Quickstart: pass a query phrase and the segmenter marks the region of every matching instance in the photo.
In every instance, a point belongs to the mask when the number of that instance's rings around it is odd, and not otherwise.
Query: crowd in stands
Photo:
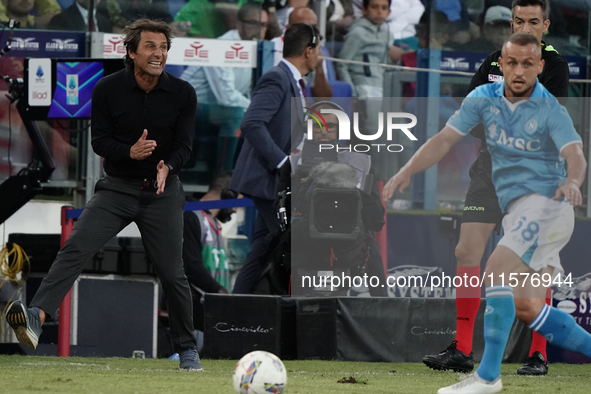
[[[376,22],[374,14],[375,0],[327,0],[324,40],[325,54],[343,59],[363,61],[371,63],[391,63],[414,66],[414,52],[422,48],[469,51],[488,53],[498,48],[511,33],[511,0],[382,0],[388,12]],[[296,10],[295,20],[319,24],[312,8],[318,5],[310,0],[95,0],[93,16],[89,21],[89,0],[1,0],[0,5],[0,21],[18,20],[22,28],[120,33],[127,24],[143,17],[163,20],[170,24],[176,37],[196,37],[226,39],[252,39],[271,40],[276,44],[275,65],[281,57],[283,33],[290,23],[290,15]],[[563,55],[588,55],[587,37],[580,33],[588,31],[588,19],[584,3],[555,0],[551,2],[551,21],[547,41]],[[353,97],[382,97],[382,67],[350,65],[336,64],[337,70],[335,78],[350,84]],[[225,85],[218,89],[227,95],[206,89],[207,83],[191,82],[199,94],[200,102],[247,109],[251,89],[250,78],[229,78],[223,78]],[[326,80],[327,69],[326,62],[320,62],[316,72],[306,78],[306,82],[314,97],[329,97],[333,94]],[[239,11],[242,6],[248,3],[263,10],[260,17],[244,20]],[[211,71],[192,67],[182,74],[184,79],[199,79],[198,75]],[[236,87],[229,88],[227,84],[236,83]]]
[[[21,28],[86,31],[96,31],[120,33],[126,25],[142,17],[162,20],[170,24],[176,36],[217,38],[234,29],[239,21],[238,9],[246,3],[253,3],[265,10],[268,16],[263,37],[268,41],[281,36],[289,22],[289,16],[293,10],[302,7],[313,8],[314,2],[307,0],[94,0],[94,16],[89,28],[88,18],[90,0],[1,0],[0,5],[0,23],[13,19],[19,21]],[[420,48],[421,30],[433,30],[428,48],[487,52],[499,46],[492,37],[497,37],[499,42],[507,36],[508,12],[511,7],[511,0],[387,0],[389,11],[382,28],[389,33],[388,44],[406,51]],[[567,55],[587,55],[587,36],[581,36],[581,32],[586,32],[588,23],[587,12],[590,6],[583,2],[553,0],[551,7],[549,36],[558,50]],[[346,37],[364,18],[368,5],[362,0],[328,0],[324,2],[326,9],[326,46],[333,50],[333,55],[338,56]],[[356,29],[356,35],[364,30]]]
[[[164,20],[171,25],[175,36],[220,38],[229,31],[236,30],[239,19],[238,10],[246,3],[253,3],[265,10],[268,20],[260,25],[251,24],[250,29],[266,29],[262,39],[271,40],[281,37],[289,23],[289,17],[293,10],[301,7],[314,8],[311,0],[94,0],[94,16],[89,24],[88,11],[90,0],[1,0],[0,5],[0,23],[13,19],[19,21],[22,28],[120,33],[126,25],[142,17]],[[389,12],[380,28],[389,39],[383,44],[393,48],[390,57],[396,64],[403,53],[421,48],[490,52],[499,46],[511,31],[509,23],[510,17],[511,0],[387,0]],[[553,46],[564,55],[588,55],[587,37],[580,34],[587,31],[588,20],[585,3],[554,0],[551,4],[551,24],[548,35]],[[328,0],[324,2],[326,9],[326,46],[333,56],[340,57],[344,41],[355,42],[365,30],[358,25],[363,25],[369,4],[363,0]],[[346,49],[344,56],[351,57],[351,49]],[[346,82],[352,82],[348,76],[341,76]],[[430,38],[421,45],[421,39],[426,36]]]
[[[511,33],[511,0],[325,0],[326,16],[322,50],[325,56],[370,63],[366,65],[320,61],[315,70],[305,77],[306,93],[316,98],[329,97],[357,97],[363,99],[384,96],[384,69],[376,64],[383,63],[417,66],[416,51],[425,48],[489,53],[497,49]],[[1,0],[0,5],[0,23],[13,19],[20,21],[20,28],[121,33],[127,24],[144,17],[162,20],[170,24],[175,36],[229,40],[269,40],[275,44],[275,65],[282,59],[284,31],[292,23],[303,23],[320,26],[316,13],[319,3],[309,0],[94,0],[91,6],[91,0]],[[196,122],[196,153],[189,166],[205,162],[209,175],[224,170],[232,170],[240,136],[239,124],[250,103],[253,81],[251,70],[237,68],[172,66],[169,70],[189,82],[196,90],[200,104]],[[589,30],[585,2],[553,0],[551,4],[550,27],[545,40],[563,55],[589,55],[587,37],[580,34]],[[413,82],[403,85],[403,97],[415,96]],[[206,183],[209,179],[197,178]],[[88,7],[95,10],[89,14]]]

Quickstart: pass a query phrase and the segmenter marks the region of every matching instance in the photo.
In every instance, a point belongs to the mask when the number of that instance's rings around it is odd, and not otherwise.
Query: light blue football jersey
[[[558,182],[566,179],[564,159],[559,152],[566,146],[581,141],[566,109],[537,81],[530,98],[513,104],[503,97],[505,86],[503,81],[477,87],[465,98],[460,109],[449,119],[447,125],[464,136],[481,121],[485,127],[487,145],[492,158],[492,178],[501,208],[505,213],[508,203],[513,199],[532,192],[553,198],[558,187]]]

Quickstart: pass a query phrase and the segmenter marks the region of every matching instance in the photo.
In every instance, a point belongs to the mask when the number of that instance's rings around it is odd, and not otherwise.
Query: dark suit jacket
[[[48,25],[48,29],[53,30],[78,31],[86,31],[87,27],[81,14],[80,11],[75,2],[72,5],[53,17]],[[96,11],[96,15],[98,31],[103,32],[112,32],[112,25],[109,19],[104,15]]]
[[[261,77],[254,90],[250,105],[246,112],[241,124],[241,130],[245,140],[237,161],[229,188],[244,194],[269,200],[275,200],[278,171],[276,166],[291,152],[291,130],[297,130],[297,136],[294,141],[302,136],[303,124],[303,110],[298,87],[291,72],[285,64],[281,63],[272,68]],[[298,115],[291,118],[293,104],[293,113]]]

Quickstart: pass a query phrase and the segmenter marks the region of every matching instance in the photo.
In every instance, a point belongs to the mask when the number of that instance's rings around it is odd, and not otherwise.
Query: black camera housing
[[[363,237],[364,231],[361,215],[362,201],[360,193],[357,189],[331,189],[317,188],[312,193],[309,211],[309,235],[311,239],[317,240],[350,241],[356,241]]]

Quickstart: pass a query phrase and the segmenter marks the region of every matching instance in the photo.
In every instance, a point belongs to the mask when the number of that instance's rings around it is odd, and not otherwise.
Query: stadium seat
[[[329,85],[331,86],[333,93],[333,97],[352,97],[352,88],[350,84],[342,81],[338,81],[334,80],[336,81],[329,81]]]
[[[333,102],[341,106],[346,112],[350,119],[352,119],[352,99],[351,101],[352,93],[352,88],[350,84],[342,81],[338,81],[329,81],[333,94]]]
[[[337,80],[336,73],[333,61],[325,59],[326,67],[325,74],[333,93],[333,101],[342,107],[349,116],[351,116],[352,109],[351,104],[351,100],[347,99],[352,97],[352,88],[350,84],[346,82]],[[322,46],[321,48],[324,57],[333,57],[326,47]],[[339,98],[346,98],[344,99],[337,99]]]

